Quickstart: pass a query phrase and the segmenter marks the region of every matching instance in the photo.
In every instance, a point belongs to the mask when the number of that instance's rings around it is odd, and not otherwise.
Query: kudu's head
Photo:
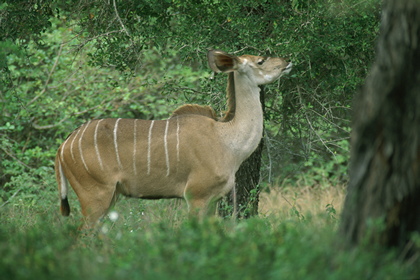
[[[281,77],[281,76],[290,72],[292,68],[292,63],[286,62],[286,60],[282,58],[260,57],[262,56],[245,55],[237,57],[222,51],[216,50],[212,50],[208,52],[208,59],[210,68],[217,73],[222,72],[228,72],[237,71],[242,74],[247,76],[251,79],[258,85],[262,85],[270,83]]]

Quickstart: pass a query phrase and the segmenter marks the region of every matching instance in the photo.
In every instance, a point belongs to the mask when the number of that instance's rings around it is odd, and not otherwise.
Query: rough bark
[[[343,211],[340,232],[348,243],[357,244],[363,241],[376,243],[384,246],[406,248],[412,232],[420,232],[420,43],[420,0],[389,0],[384,3],[382,15],[381,28],[377,46],[376,59],[364,86],[359,94],[355,96],[352,134],[350,175],[350,181]]]
[[[254,152],[247,160],[243,162],[240,168],[236,174],[236,185],[237,207],[238,211],[237,212],[238,218],[248,218],[258,214],[259,192],[258,186],[260,181],[260,172],[262,157],[262,153],[264,142],[263,138]]]

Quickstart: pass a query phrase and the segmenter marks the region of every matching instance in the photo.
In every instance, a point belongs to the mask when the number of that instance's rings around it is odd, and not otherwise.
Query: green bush
[[[45,211],[44,207],[34,207],[32,211],[16,206],[3,208],[1,214],[2,226],[0,230],[0,277],[7,279],[75,279],[222,279],[405,279],[415,277],[420,272],[416,263],[402,263],[396,259],[396,255],[368,245],[349,251],[342,247],[333,228],[336,222],[327,221],[328,215],[306,215],[305,220],[294,218],[283,220],[276,218],[253,218],[235,223],[229,220],[208,219],[201,223],[195,220],[181,219],[166,216],[165,212],[179,210],[167,208],[168,204],[157,202],[141,202],[143,215],[139,213],[137,200],[132,200],[120,208],[118,221],[105,220],[100,228],[99,233],[82,233],[77,230],[78,219],[64,219],[57,216],[54,210]],[[161,215],[159,219],[146,217],[153,208],[156,216]],[[136,212],[136,218],[131,220],[127,217],[130,212]],[[6,218],[13,215],[13,220]],[[320,222],[326,226],[319,227]]]

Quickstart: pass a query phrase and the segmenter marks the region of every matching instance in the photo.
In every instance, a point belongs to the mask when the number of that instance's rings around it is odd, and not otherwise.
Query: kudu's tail
[[[61,201],[60,211],[63,216],[69,216],[70,212],[70,206],[68,202],[67,194],[68,188],[68,181],[63,172],[62,165],[61,167],[61,162],[58,155],[57,156],[55,162],[56,179],[58,184],[58,188]]]

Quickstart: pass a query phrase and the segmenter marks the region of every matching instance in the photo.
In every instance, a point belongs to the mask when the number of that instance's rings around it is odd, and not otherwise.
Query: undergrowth
[[[419,266],[412,263],[402,262],[395,253],[368,245],[350,250],[343,248],[335,229],[339,220],[330,218],[335,210],[333,205],[327,205],[324,213],[313,214],[303,213],[304,219],[291,215],[282,219],[274,215],[263,216],[235,222],[229,219],[210,218],[201,222],[186,217],[183,202],[175,200],[154,202],[130,199],[121,199],[115,208],[98,229],[92,232],[79,231],[78,203],[72,199],[73,213],[69,219],[58,215],[57,207],[47,207],[40,205],[25,207],[21,204],[9,203],[1,208],[0,247],[0,278],[5,279],[397,279],[406,279],[420,275]]]

